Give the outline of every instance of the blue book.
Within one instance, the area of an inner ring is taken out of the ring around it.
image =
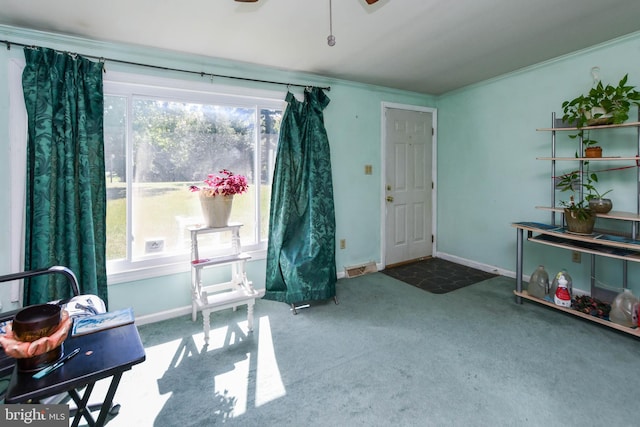
[[[132,307],[130,307],[123,309],[74,319],[72,331],[72,336],[76,336],[83,335],[133,323],[135,319]]]

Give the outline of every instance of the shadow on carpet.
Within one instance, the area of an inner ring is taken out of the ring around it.
[[[422,289],[435,294],[444,294],[464,287],[479,282],[498,276],[498,275],[486,272],[448,261],[436,258],[429,258],[421,261],[381,270],[381,273]]]

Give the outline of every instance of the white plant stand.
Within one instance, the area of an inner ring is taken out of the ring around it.
[[[204,227],[189,227],[191,238],[191,283],[192,305],[192,321],[196,320],[198,310],[202,312],[204,336],[206,344],[209,340],[210,324],[210,313],[231,308],[235,311],[238,306],[247,305],[247,314],[248,330],[253,332],[253,312],[256,298],[262,298],[263,292],[254,290],[252,283],[247,278],[245,270],[246,261],[252,258],[249,254],[241,252],[241,248],[239,232],[242,223],[231,223],[227,226],[218,228]],[[200,258],[199,238],[206,234],[231,232],[231,249],[226,253],[209,258]],[[231,280],[226,282],[203,285],[202,276],[203,270],[207,268],[221,265],[231,265]]]

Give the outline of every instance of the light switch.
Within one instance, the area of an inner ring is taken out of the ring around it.
[[[368,175],[372,175],[372,165],[365,165],[365,174]]]

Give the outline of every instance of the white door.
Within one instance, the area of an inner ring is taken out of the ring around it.
[[[432,255],[432,113],[428,112],[386,108],[385,113],[386,143],[385,174],[386,236],[385,261],[386,266],[403,263]]]

